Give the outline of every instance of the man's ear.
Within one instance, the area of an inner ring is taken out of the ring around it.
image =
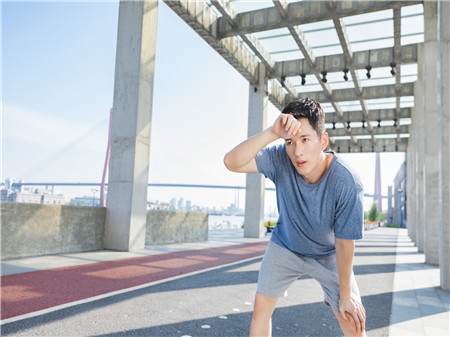
[[[329,137],[327,132],[324,132],[321,137],[321,150],[323,151],[327,148],[329,140]]]

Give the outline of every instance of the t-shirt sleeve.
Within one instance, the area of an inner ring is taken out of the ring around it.
[[[275,180],[276,176],[276,160],[278,150],[279,152],[279,147],[275,146],[271,146],[273,147],[268,147],[264,148],[256,155],[255,159],[257,166],[258,171],[263,174],[268,178],[273,181]]]
[[[346,185],[341,185],[340,192],[338,192],[337,208],[336,208],[334,229],[335,237],[341,239],[355,240],[363,238],[364,217],[363,208],[363,203],[364,193],[362,185],[358,182],[354,182]]]

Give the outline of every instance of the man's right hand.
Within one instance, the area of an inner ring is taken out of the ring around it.
[[[257,173],[258,169],[256,164],[255,157],[260,150],[270,143],[280,138],[286,139],[291,138],[300,133],[300,122],[291,115],[281,114],[274,123],[274,125],[244,141],[238,145],[226,154],[224,160],[225,166],[231,171],[245,173]]]
[[[295,135],[300,134],[301,128],[301,124],[296,118],[289,114],[280,114],[274,123],[271,130],[273,134],[280,138],[287,139],[291,138]]]

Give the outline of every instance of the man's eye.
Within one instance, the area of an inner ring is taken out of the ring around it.
[[[308,138],[304,138],[303,141],[305,142],[310,140]]]
[[[292,141],[288,141],[287,140],[286,145],[291,145],[292,143]]]

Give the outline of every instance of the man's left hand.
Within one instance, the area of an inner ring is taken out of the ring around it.
[[[346,317],[345,313],[350,314],[353,318],[355,322],[356,326],[356,331],[361,332],[365,331],[365,327],[366,315],[364,307],[360,302],[351,296],[348,298],[341,298],[339,301],[339,313],[342,319],[348,322],[350,320]]]

